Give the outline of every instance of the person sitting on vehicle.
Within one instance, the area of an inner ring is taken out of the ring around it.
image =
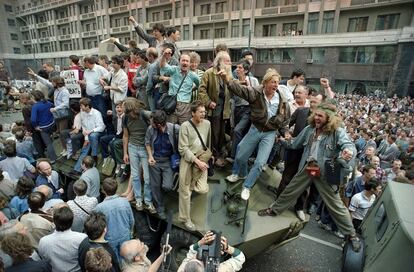
[[[90,197],[95,197],[99,202],[100,196],[100,175],[98,170],[94,165],[94,161],[92,157],[90,156],[86,156],[83,160],[81,165],[83,172],[79,179],[83,180],[87,185],[87,188],[86,195]]]
[[[53,191],[52,199],[53,198],[61,198],[61,195],[64,193],[64,189],[60,186],[60,180],[59,175],[56,171],[52,169],[52,165],[48,159],[39,159],[37,165],[37,169],[39,173],[39,174],[36,180],[36,186],[45,185],[49,186]]]
[[[82,132],[84,136],[85,140],[81,153],[80,157],[79,157],[72,173],[70,174],[76,175],[80,174],[81,170],[81,165],[83,158],[87,156],[91,149],[91,154],[96,163],[97,161],[99,143],[99,139],[106,127],[103,121],[102,115],[99,111],[92,107],[91,99],[87,98],[82,98],[79,103],[80,103],[81,113],[81,120]]]
[[[174,154],[178,153],[178,135],[180,127],[178,125],[167,122],[167,116],[165,112],[161,110],[157,110],[152,115],[152,126],[148,127],[145,138],[145,143],[148,155],[149,172],[151,183],[151,187],[153,198],[155,204],[160,218],[165,219],[164,192],[172,190],[174,174],[171,165],[170,157]]]
[[[168,255],[171,251],[172,247],[168,245],[163,247],[162,253],[152,264],[146,255],[149,249],[148,246],[138,239],[134,239],[124,242],[121,247],[121,255],[123,259],[122,272],[156,272],[160,267],[166,255]]]
[[[357,194],[355,194],[352,198],[349,206],[349,210],[351,214],[353,224],[358,233],[360,231],[360,226],[368,211],[374,202],[376,198],[380,194],[382,190],[382,186],[380,182],[375,178],[371,178],[369,181],[364,184],[364,190]]]
[[[190,246],[189,251],[186,257],[183,261],[178,269],[178,272],[204,272],[205,266],[203,262],[199,259],[200,255],[197,254],[204,245],[210,245],[214,242],[215,238],[215,234],[211,231],[209,231],[196,243]],[[223,236],[221,236],[221,253],[222,255],[226,254],[232,257],[219,264],[218,272],[230,272],[237,271],[241,270],[243,265],[245,261],[245,256],[242,251],[229,245],[227,239]]]
[[[65,144],[62,146],[63,150],[60,155],[69,159],[76,154],[81,147],[84,137],[82,133],[82,128],[80,110],[80,105],[77,101],[70,104],[70,109],[74,117],[73,122],[72,128],[63,130],[60,135],[60,138]]]

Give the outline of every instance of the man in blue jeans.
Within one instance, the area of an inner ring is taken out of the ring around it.
[[[82,132],[84,136],[85,141],[81,151],[80,157],[78,159],[73,171],[70,174],[77,175],[81,173],[81,165],[83,158],[87,156],[90,150],[91,154],[97,164],[98,149],[99,147],[99,140],[102,134],[105,129],[105,125],[102,118],[100,112],[92,107],[91,100],[88,98],[82,98],[79,102],[81,110],[81,122]]]
[[[286,93],[278,91],[278,84],[280,80],[280,76],[274,69],[269,69],[262,80],[262,84],[258,87],[244,86],[235,81],[231,81],[226,72],[222,69],[219,73],[227,84],[230,91],[234,94],[248,101],[250,106],[252,124],[248,132],[238,145],[231,175],[226,178],[230,182],[236,182],[241,179],[245,179],[241,196],[243,200],[248,200],[250,196],[250,192],[261,172],[268,158],[277,134],[277,130],[285,128],[288,124],[290,116],[289,108]],[[258,148],[256,161],[247,176],[249,156]]]

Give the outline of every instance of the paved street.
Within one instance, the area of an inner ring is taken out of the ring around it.
[[[320,228],[312,216],[310,221],[305,227],[298,238],[278,248],[268,250],[261,256],[257,256],[246,261],[242,271],[245,272],[274,272],[278,271],[283,272],[311,272],[315,271],[322,272],[341,272],[341,239],[340,239]]]

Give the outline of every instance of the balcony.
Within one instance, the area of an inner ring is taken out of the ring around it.
[[[69,23],[69,18],[67,17],[65,18],[57,19],[56,22],[56,24],[60,24]]]
[[[128,26],[124,26],[122,27],[118,27],[112,28],[110,29],[111,33],[119,33],[128,32],[130,31],[130,27]]]
[[[22,32],[27,31],[29,31],[29,26],[23,26],[21,27],[20,28],[21,33]]]
[[[170,4],[170,0],[150,0],[145,2],[145,6],[149,7],[153,7],[159,5],[161,5]]]
[[[40,38],[39,41],[41,43],[46,43],[50,42],[50,38],[48,37],[44,37],[46,38]]]
[[[128,5],[123,5],[125,6],[114,7],[109,9],[109,14],[114,14],[123,12],[127,12],[128,10]]]
[[[70,40],[71,39],[71,35],[69,34],[65,35],[59,35],[58,38],[60,41],[65,40]]]
[[[370,4],[374,3],[377,1],[375,0],[351,0],[351,6],[359,5]]]
[[[36,27],[39,28],[43,28],[47,27],[47,22],[44,22],[36,24]]]
[[[81,34],[82,38],[92,37],[97,35],[97,32],[95,31],[91,31],[87,32],[82,32]]]
[[[22,43],[24,45],[30,45],[31,44],[31,40],[23,40]]]
[[[149,23],[149,28],[152,28],[156,23],[160,23],[164,25],[165,26],[173,25],[172,24],[172,20],[163,20],[165,21],[160,21]]]
[[[258,15],[265,16],[269,15],[282,14],[299,12],[299,5],[290,5],[288,6],[282,6],[266,8],[261,9],[261,10]]]
[[[220,13],[222,14],[205,15],[201,16],[197,16],[196,18],[196,22],[199,23],[208,23],[212,21],[217,21],[228,20],[228,14],[224,15],[226,14]]]
[[[91,12],[89,13],[81,14],[80,16],[80,20],[85,20],[93,18],[96,16],[95,13],[96,12]]]

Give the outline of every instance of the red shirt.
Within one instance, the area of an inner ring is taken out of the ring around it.
[[[138,64],[130,63],[129,65],[127,74],[128,78],[128,87],[131,92],[132,92],[134,96],[136,92],[136,88],[133,83],[133,79],[136,75],[137,69],[140,65]]]

